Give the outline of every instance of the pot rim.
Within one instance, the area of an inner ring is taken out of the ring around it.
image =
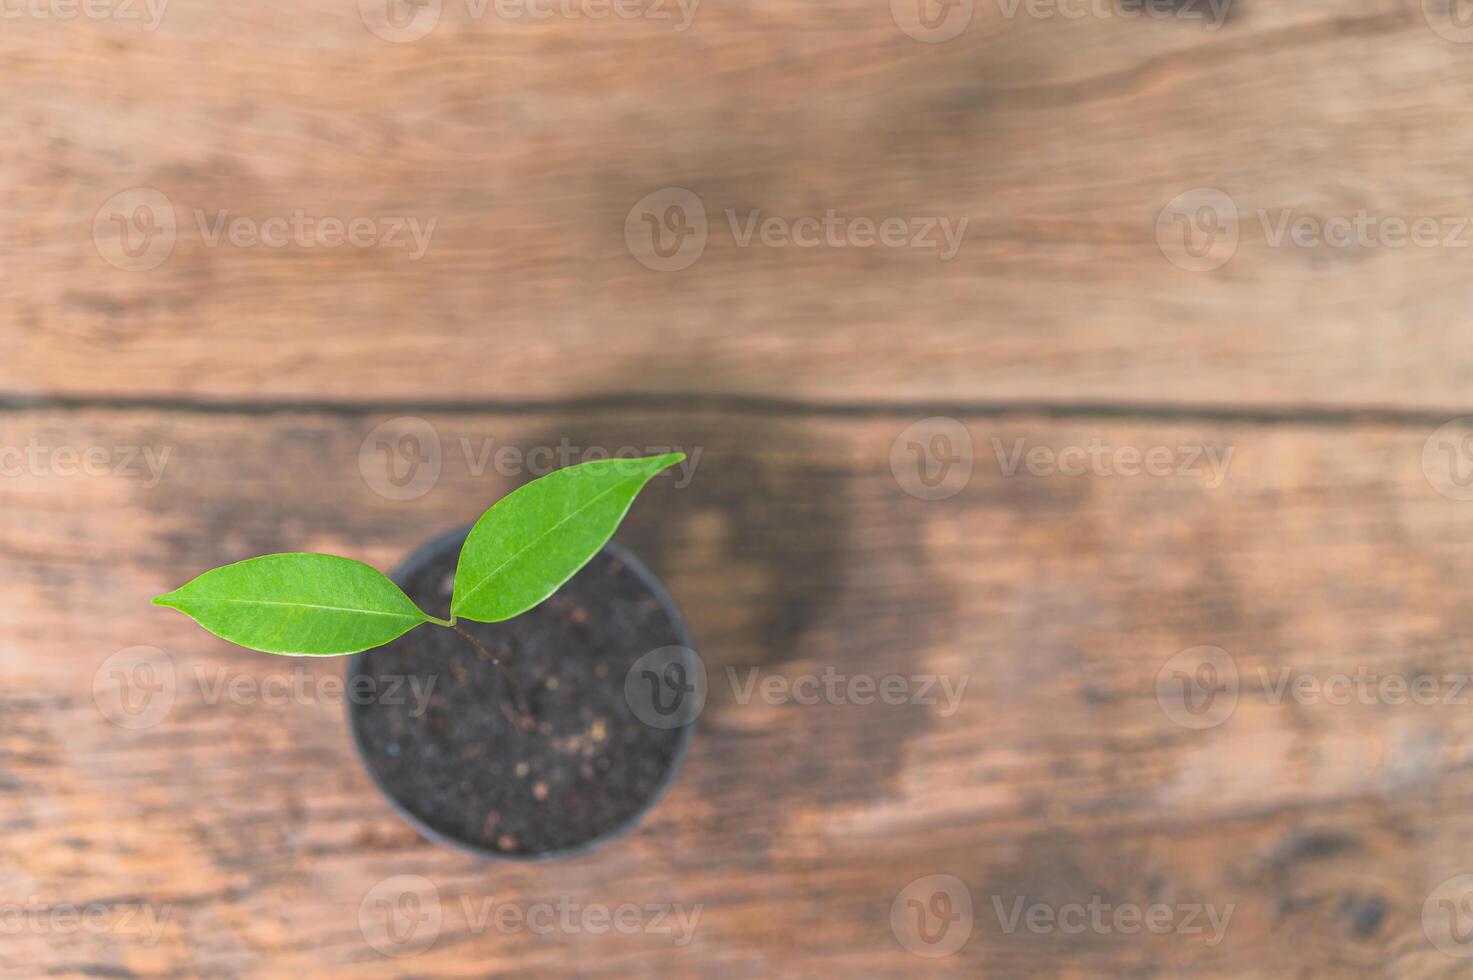
[[[665,795],[679,773],[695,733],[697,719],[679,729],[680,737],[664,777],[643,804],[624,821],[607,831],[571,847],[529,854],[511,854],[465,841],[431,827],[410,811],[389,791],[368,761],[368,752],[355,720],[357,709],[370,707],[357,705],[349,697],[345,714],[355,753],[374,786],[398,815],[426,840],[482,859],[527,862],[549,861],[577,856],[629,834]],[[620,561],[633,572],[657,599],[672,623],[679,645],[691,653],[690,669],[702,669],[690,633],[673,600],[659,579],[627,549],[611,540],[600,551]],[[449,548],[462,546],[473,525],[466,525],[443,533],[416,548],[395,568],[390,577],[401,589],[423,566]],[[359,673],[358,666],[370,650],[346,657],[346,682],[350,685]]]

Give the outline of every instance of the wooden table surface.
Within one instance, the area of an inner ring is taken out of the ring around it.
[[[674,0],[597,20],[598,0],[572,0],[537,22],[470,0],[397,8],[339,0],[18,0],[0,5],[0,582],[6,595],[0,649],[0,974],[73,977],[662,976],[1453,977],[1473,965],[1473,721],[1471,443],[1454,420],[1473,413],[1473,171],[1468,158],[1473,49],[1462,0],[1237,0],[1219,25],[1188,2],[1173,16],[1126,17],[1107,4],[963,0],[922,24],[905,0],[705,2],[685,24]],[[580,858],[540,865],[485,863],[422,841],[392,813],[359,766],[344,725],[339,662],[286,661],[233,648],[147,600],[210,566],[283,549],[339,552],[385,568],[527,479],[535,460],[627,446],[699,451],[691,480],[654,483],[618,537],[660,573],[691,624],[711,683],[697,738],[678,783],[630,837]],[[491,906],[635,909],[639,929],[500,927]],[[877,683],[895,674],[904,696],[873,704],[852,687],[798,700],[811,678]],[[968,224],[951,258],[913,238],[939,218]],[[1301,241],[1278,232],[1361,218],[1353,242]],[[804,248],[783,237],[833,213],[848,229]],[[417,449],[425,467],[390,481],[381,447]],[[285,228],[329,218],[360,227],[357,243]],[[866,244],[856,218],[903,223],[892,244]]]

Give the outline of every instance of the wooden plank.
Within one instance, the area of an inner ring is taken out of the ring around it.
[[[352,2],[172,0],[156,32],[119,20],[8,19],[0,54],[10,96],[0,108],[0,190],[11,218],[0,231],[0,392],[338,400],[547,399],[613,391],[713,391],[837,402],[869,400],[1127,402],[1452,408],[1463,405],[1473,373],[1466,247],[1270,247],[1258,216],[1422,218],[1458,223],[1473,213],[1465,130],[1455,124],[1473,91],[1473,47],[1439,38],[1416,3],[1386,0],[1237,4],[1219,31],[1192,20],[1005,16],[1006,3],[978,1],[967,29],[945,44],[912,41],[883,2],[702,4],[684,32],[661,20],[509,22],[448,0],[436,31],[416,43],[389,44],[370,33]],[[822,218],[829,209],[844,217],[969,220],[955,259],[910,248],[739,247],[728,217]],[[209,244],[221,215],[260,224],[297,214],[319,218],[437,222],[421,260],[407,249]],[[1166,262],[1156,236],[1158,214],[1181,192],[1205,186],[1226,190],[1243,216],[1241,245],[1227,267],[1193,274]],[[705,254],[684,272],[651,272],[630,255],[624,223],[641,198],[667,186],[691,189],[711,218]],[[171,256],[152,272],[114,269],[92,236],[103,204],[135,186],[159,190],[179,220]]]
[[[1468,503],[1438,494],[1422,468],[1425,429],[981,415],[955,421],[975,443],[971,479],[948,499],[921,499],[907,444],[944,430],[910,430],[911,417],[661,412],[425,416],[441,443],[439,478],[414,500],[386,500],[358,468],[361,445],[383,418],[345,414],[163,414],[141,410],[10,412],[0,415],[0,540],[6,619],[0,654],[7,676],[0,744],[0,891],[12,901],[109,909],[102,932],[1,928],[0,969],[9,974],[170,976],[807,975],[838,969],[868,975],[1284,977],[1454,976],[1464,967],[1424,937],[1422,909],[1438,882],[1473,867],[1468,801],[1473,718],[1466,704],[1312,703],[1268,697],[1281,667],[1320,681],[1342,674],[1467,676]],[[713,682],[689,764],[670,794],[627,841],[566,863],[486,865],[417,840],[376,794],[352,754],[339,703],[315,685],[284,703],[261,703],[270,682],[337,677],[336,663],[285,661],[232,648],[146,600],[210,565],[289,547],[335,551],[388,567],[421,540],[465,520],[524,478],[506,456],[476,473],[481,447],[623,447],[629,433],[702,453],[690,485],[654,483],[619,536],[662,575],[690,621]],[[477,928],[490,898],[524,911],[540,903],[701,905],[692,938]],[[1006,931],[992,903],[1233,908],[1224,934]],[[955,875],[975,899],[973,929],[958,953],[932,961],[907,952],[890,926],[890,906],[910,882],[931,874]],[[1234,714],[1213,728],[1184,728],[1155,693],[1158,675],[1177,652],[1208,644],[1231,652],[1242,680]],[[846,694],[811,705],[738,696],[751,668],[782,688],[806,676],[933,675],[966,685],[956,704],[860,704]],[[384,958],[366,942],[359,909],[376,885],[406,874],[434,883],[442,917],[434,946],[412,957]],[[108,657],[143,643],[166,652],[177,694],[155,726],[131,731],[106,720]],[[1049,457],[1071,467],[1094,447],[1167,452],[1167,475],[1038,475]],[[1193,446],[1233,452],[1222,479],[1190,471]],[[159,480],[124,471],[128,446],[168,457]],[[140,904],[167,918],[155,944],[120,911]],[[992,442],[1041,452],[1008,476]],[[68,446],[109,472],[66,475]],[[222,679],[245,694],[210,697]]]

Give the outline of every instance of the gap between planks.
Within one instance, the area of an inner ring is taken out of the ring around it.
[[[25,395],[0,393],[0,414],[31,412],[145,411],[181,414],[262,416],[285,414],[310,414],[352,418],[384,414],[540,414],[552,412],[629,410],[855,418],[923,416],[956,416],[976,418],[1037,417],[1061,419],[1082,418],[1122,420],[1189,421],[1327,427],[1365,426],[1435,428],[1455,418],[1473,414],[1473,409],[1410,409],[1385,406],[1350,406],[1296,405],[1241,407],[1231,405],[1103,401],[1002,400],[868,400],[860,402],[811,401],[759,395],[614,392],[574,398],[533,400],[432,400],[392,399],[380,401],[289,399],[203,399],[167,396],[89,395]]]

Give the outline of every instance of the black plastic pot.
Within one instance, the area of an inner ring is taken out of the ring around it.
[[[427,624],[382,647],[353,656],[347,666],[349,724],[360,757],[371,778],[401,817],[429,840],[487,858],[541,860],[579,854],[628,832],[656,803],[676,776],[691,740],[704,694],[704,674],[688,631],[668,594],[653,574],[622,548],[610,543],[552,597],[527,613],[498,625],[459,621],[487,651],[507,664],[502,670],[454,631]],[[392,574],[395,581],[427,612],[447,619],[450,577],[468,527],[447,533],[419,548]],[[658,692],[662,676],[675,685],[689,678],[700,683],[671,689],[673,701]],[[516,708],[523,701],[530,710],[530,724]],[[671,717],[671,702],[685,709]]]

